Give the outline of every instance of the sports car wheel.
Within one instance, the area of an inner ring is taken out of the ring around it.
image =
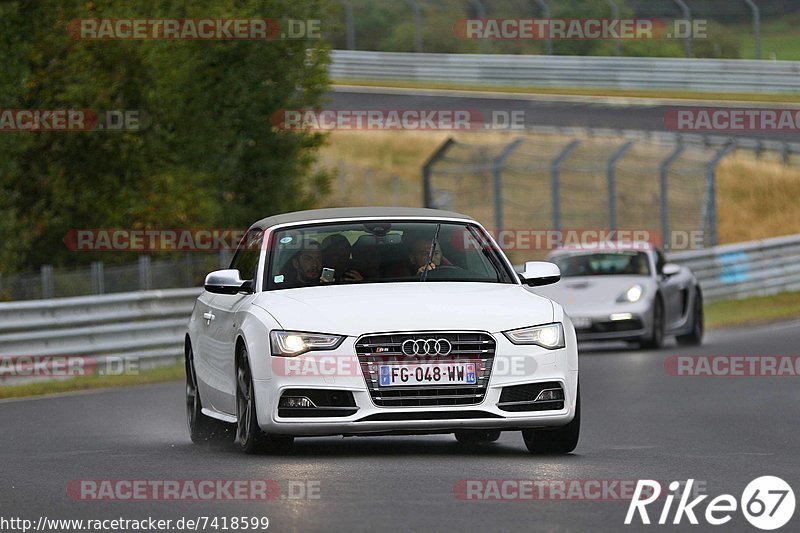
[[[498,440],[501,432],[498,430],[464,430],[455,432],[455,438],[459,443],[473,445],[494,442]]]
[[[685,335],[681,335],[676,337],[677,342],[682,345],[687,345],[696,346],[702,343],[704,332],[704,312],[701,292],[697,289],[692,316],[693,326],[691,331]]]
[[[187,342],[185,353],[186,391],[186,403],[187,421],[191,439],[195,443],[207,442],[213,440],[220,440],[230,437],[228,424],[209,417],[202,413],[202,405],[199,393],[191,344]]]
[[[644,338],[640,343],[642,348],[651,349],[659,349],[663,345],[665,324],[664,323],[664,315],[663,302],[659,296],[654,303],[653,314],[653,320],[652,331],[649,337]]]
[[[576,402],[575,415],[572,421],[566,425],[555,428],[522,430],[522,433],[525,444],[529,452],[536,454],[564,454],[571,453],[576,447],[579,441],[581,412],[580,401],[580,391],[578,386]]]
[[[255,397],[252,378],[246,349],[242,348],[237,359],[236,399],[237,417],[237,423],[236,440],[241,450],[248,454],[267,453],[274,453],[289,450],[293,442],[293,437],[281,435],[268,435],[262,432],[258,424]]]

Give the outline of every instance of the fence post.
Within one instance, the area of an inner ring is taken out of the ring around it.
[[[691,22],[691,12],[689,8],[686,3],[682,0],[673,0],[678,5],[682,12],[684,19]],[[691,27],[689,33],[685,39],[685,57],[690,58],[692,54],[692,36],[691,34],[692,30]]]
[[[611,8],[611,16],[612,20],[619,20],[619,8],[614,0],[607,0],[607,1]],[[621,54],[621,42],[619,34],[614,40],[614,44],[615,56],[619,57]]]
[[[230,250],[226,248],[219,249],[219,269],[228,269],[231,261],[232,255]]]
[[[613,153],[607,164],[607,170],[609,213],[609,229],[613,231],[617,229],[616,187],[616,179],[615,170],[618,162],[632,146],[636,142],[632,140],[622,145],[618,150]]]
[[[412,10],[412,16],[414,28],[414,42],[415,52],[419,53],[423,53],[423,37],[422,32],[421,9],[418,0],[406,0],[407,4],[409,4]]]
[[[744,0],[752,10],[754,34],[755,48],[755,59],[761,59],[762,55],[761,42],[761,27],[760,10],[753,0]]]
[[[104,263],[97,261],[99,262],[91,262],[91,268],[92,294],[105,294],[104,285]]]
[[[494,159],[492,163],[492,170],[494,191],[495,213],[495,231],[499,232],[503,230],[504,221],[502,191],[502,168],[508,158],[522,143],[523,139],[516,139],[503,149],[499,156]]]
[[[716,168],[723,158],[727,156],[731,151],[735,149],[735,143],[730,141],[720,149],[706,167],[706,176],[707,182],[706,199],[707,209],[703,208],[708,218],[710,234],[710,246],[715,247],[718,243],[716,201]]]
[[[354,23],[352,2],[349,0],[341,0],[342,5],[344,6],[346,27],[346,42],[348,50],[355,50],[356,48]]]
[[[482,19],[486,19],[486,10],[482,0],[468,0],[476,10],[477,18]],[[479,38],[479,52],[482,54],[486,53],[488,42],[485,38]]]
[[[552,40],[552,36],[548,26],[547,33],[545,37],[545,55],[553,55]],[[544,0],[533,0],[541,7],[543,14],[543,19],[550,19],[550,12],[548,3]]]
[[[41,280],[41,284],[42,298],[54,298],[53,265],[42,265],[40,270]]]
[[[422,168],[423,190],[423,207],[432,208],[434,207],[433,193],[431,183],[431,172],[434,165],[440,160],[455,141],[451,136],[435,151],[425,163]]]
[[[145,255],[141,255],[138,260],[139,280],[139,290],[151,290],[151,261],[149,256]]]
[[[551,196],[553,215],[553,230],[557,231],[561,230],[560,188],[560,167],[562,163],[580,144],[580,140],[574,140],[567,144],[562,151],[551,161]]]
[[[668,174],[670,166],[677,160],[685,149],[684,144],[678,144],[666,159],[661,163],[659,176],[660,188],[660,206],[662,241],[662,247],[668,251],[671,240],[669,233],[669,221],[668,182]]]

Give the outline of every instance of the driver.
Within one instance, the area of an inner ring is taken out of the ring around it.
[[[442,255],[439,243],[437,243],[430,262],[428,262],[431,248],[431,239],[417,238],[410,243],[409,249],[410,249],[408,258],[411,265],[411,271],[419,275],[425,270],[435,270],[442,262]]]
[[[302,287],[315,286],[321,283],[322,262],[321,249],[320,243],[312,239],[308,239],[303,241],[302,249],[295,253],[287,263],[284,268],[285,283],[291,287]]]

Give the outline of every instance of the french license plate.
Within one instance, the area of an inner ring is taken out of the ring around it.
[[[591,328],[592,322],[590,318],[586,317],[571,317],[573,325],[576,329],[587,329]]]
[[[379,386],[405,386],[439,384],[460,384],[473,385],[477,383],[476,363],[462,363],[460,364],[430,364],[408,365],[379,365]]]

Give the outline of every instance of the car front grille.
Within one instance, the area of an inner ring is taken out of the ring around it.
[[[490,376],[495,353],[495,341],[489,334],[477,332],[414,332],[371,335],[360,338],[355,345],[360,365],[373,401],[378,407],[414,407],[476,405],[483,401]],[[417,364],[432,363],[476,363],[476,385],[459,384],[381,387],[379,383],[379,365],[391,363]],[[429,338],[446,339],[452,344],[452,351],[447,355],[406,356],[400,351],[403,341]]]

